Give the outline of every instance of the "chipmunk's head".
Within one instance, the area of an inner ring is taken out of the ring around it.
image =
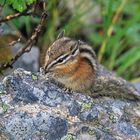
[[[67,37],[63,37],[57,40],[51,45],[46,53],[45,64],[44,68],[47,74],[47,72],[57,72],[64,69],[70,67],[68,68],[72,67],[72,65],[76,62],[74,61],[77,56],[78,58],[79,52],[79,46],[78,42],[71,39]]]

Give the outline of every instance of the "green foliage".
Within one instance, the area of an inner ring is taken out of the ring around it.
[[[140,60],[140,46],[139,46],[132,48],[127,51],[127,52],[120,56],[118,60],[116,60],[116,65],[120,66],[119,67],[117,70],[118,74],[122,74],[126,69],[136,63],[136,61]]]
[[[37,0],[0,0],[0,5],[5,5],[3,4],[7,5],[11,5],[13,8],[14,9],[20,12],[24,12],[22,11],[26,10],[27,6],[32,4]]]
[[[140,14],[139,16],[140,9],[139,0],[131,1],[127,0],[123,0],[113,1],[108,0],[103,2],[102,1],[103,7],[102,11],[103,10],[102,16],[103,22],[99,25],[98,29],[99,27],[103,33],[101,35],[99,32],[95,32],[88,35],[88,39],[93,43],[95,48],[97,48],[97,50],[100,50],[103,42],[105,41],[106,45],[104,46],[105,48],[103,54],[99,54],[103,56],[101,63],[111,70],[112,70],[116,71],[118,75],[123,77],[128,80],[129,80],[135,77],[140,77],[139,72],[140,68],[139,64],[140,58],[140,45],[139,47],[140,41],[140,28],[139,24],[140,20]],[[127,1],[126,2],[121,11],[117,21],[113,26],[113,35],[111,35],[108,39],[107,36],[107,32],[108,30],[111,26],[113,18],[116,12],[120,7],[120,6],[123,1]]]
[[[50,43],[56,39],[56,37],[61,30],[65,30],[66,36],[72,37],[76,39],[81,39],[86,42],[93,46],[94,50],[96,51],[97,57],[101,56],[101,63],[111,70],[116,71],[117,74],[128,80],[140,79],[140,25],[139,27],[140,19],[140,4],[140,0],[132,0],[134,1],[126,0],[107,0],[103,1],[99,0],[92,1],[94,0],[77,0],[75,3],[78,3],[72,8],[72,6],[68,6],[72,1],[65,0],[61,1],[55,0],[47,1],[46,8],[49,15],[47,19],[46,25],[41,36],[39,40],[39,46],[41,46],[41,52],[46,52],[44,51]],[[10,21],[10,24],[20,30],[24,31],[25,36],[27,39],[30,35],[36,24],[39,20],[39,18],[31,17],[20,17],[20,18]],[[21,12],[25,10],[28,4],[29,5],[36,1],[34,0],[0,0],[0,4],[4,4],[5,2],[10,5],[15,9]],[[96,16],[92,18],[90,24],[86,24],[87,19],[89,14],[93,15],[91,14],[96,13]],[[5,6],[3,15],[7,15],[11,13],[11,8]],[[118,11],[120,12],[118,17],[115,23],[113,23],[113,19]],[[108,32],[112,26],[112,34],[108,37]],[[95,8],[96,9],[100,9],[100,12],[96,12]],[[80,1],[79,4],[77,1]]]

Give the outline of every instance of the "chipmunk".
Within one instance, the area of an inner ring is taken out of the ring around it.
[[[45,63],[44,68],[46,76],[47,75],[56,83],[63,85],[64,87],[73,91],[83,93],[88,95],[92,97],[107,96],[122,98],[124,98],[132,100],[140,100],[140,95],[136,89],[130,84],[121,78],[117,78],[112,72],[107,71],[104,67],[99,64],[96,58],[96,55],[94,51],[90,46],[83,42],[79,40],[74,40],[68,37],[64,37],[62,33],[57,39],[49,48],[46,53]]]

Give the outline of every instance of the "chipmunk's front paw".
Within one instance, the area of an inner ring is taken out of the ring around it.
[[[42,67],[40,67],[40,70],[39,70],[41,74],[41,75],[45,75],[45,69]]]
[[[69,93],[72,94],[73,92],[73,90],[69,88],[63,87],[63,89],[64,91]]]

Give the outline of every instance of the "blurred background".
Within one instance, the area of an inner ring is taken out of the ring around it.
[[[98,61],[110,70],[115,71],[117,75],[122,77],[131,82],[140,82],[140,0],[87,0],[46,0],[46,7],[48,15],[45,27],[42,32],[37,42],[36,46],[34,46],[30,52],[25,54],[14,64],[14,68],[21,67],[27,70],[33,71],[35,72],[39,70],[39,67],[43,65],[45,53],[47,49],[56,38],[59,33],[63,30],[65,30],[65,36],[71,37],[75,39],[79,39],[84,41],[93,47],[97,55]],[[41,18],[32,16],[23,16],[18,18],[11,20],[5,23],[0,23],[0,64],[7,62],[11,59],[24,44],[31,35],[34,29],[39,22]],[[27,8],[26,5],[21,4],[22,0],[19,1],[14,5],[5,5],[1,8],[0,15],[2,17],[21,11]],[[9,44],[10,42],[19,39],[17,38],[22,37],[22,42],[15,44],[17,45],[11,46]],[[9,70],[4,72],[5,73],[9,73]],[[41,12],[42,8],[37,11]],[[27,2],[34,1],[30,0]]]

